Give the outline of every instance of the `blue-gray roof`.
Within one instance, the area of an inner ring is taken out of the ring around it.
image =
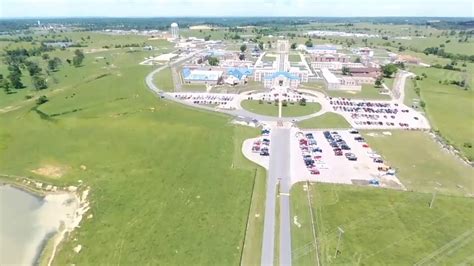
[[[253,71],[252,69],[246,68],[229,68],[227,72],[228,75],[231,75],[239,79],[239,80],[242,79],[243,76],[248,76],[252,75]]]
[[[274,79],[280,76],[283,76],[291,80],[298,80],[300,79],[296,76],[288,72],[280,71],[278,71],[269,76],[265,77],[265,79]]]

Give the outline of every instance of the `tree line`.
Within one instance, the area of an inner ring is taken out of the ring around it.
[[[8,73],[6,77],[0,74],[0,87],[8,94],[13,93],[12,89],[21,89],[25,87],[22,81],[23,71],[27,72],[31,78],[32,84],[36,90],[42,90],[48,88],[48,85],[45,77],[45,73],[50,76],[50,72],[54,72],[58,71],[59,67],[62,63],[62,60],[58,57],[51,58],[47,52],[55,50],[53,48],[42,44],[38,47],[34,47],[30,49],[20,48],[6,50],[3,59],[4,63],[7,65]],[[73,60],[67,59],[66,61],[76,67],[81,66],[85,56],[81,50],[75,50]],[[45,62],[47,68],[44,72],[38,63],[29,58],[34,56],[40,56]]]

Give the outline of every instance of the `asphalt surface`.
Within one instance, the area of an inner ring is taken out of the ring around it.
[[[280,251],[280,265],[291,265],[291,245],[289,199],[289,193],[291,184],[290,179],[290,162],[289,158],[290,146],[290,128],[273,128],[271,134],[270,158],[269,169],[267,179],[267,186],[264,225],[264,229],[262,250],[261,265],[273,265],[275,245],[275,232],[279,229],[280,237],[280,242],[278,246]],[[280,228],[275,228],[275,214],[277,186],[280,182]]]
[[[290,128],[279,128],[274,130],[275,131],[275,138],[271,139],[276,143],[277,147],[275,152],[276,169],[278,177],[280,180],[280,252],[280,265],[291,265],[291,235],[290,200],[290,190],[291,186],[290,173]],[[271,170],[272,165],[270,165]]]

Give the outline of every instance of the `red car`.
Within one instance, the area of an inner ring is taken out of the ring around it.
[[[369,145],[365,143],[362,145],[364,148],[369,148]]]
[[[334,149],[334,154],[337,156],[342,156],[343,154],[342,150],[338,149],[336,149],[335,151]]]
[[[315,168],[311,168],[313,169],[310,169],[310,173],[313,175],[319,175],[320,173],[321,172],[317,169]]]

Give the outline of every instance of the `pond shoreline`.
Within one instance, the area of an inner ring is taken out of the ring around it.
[[[29,235],[28,244],[23,244],[25,249],[23,251],[26,257],[21,259],[28,264],[35,265],[51,265],[55,257],[58,246],[63,242],[63,240],[77,228],[86,212],[90,209],[88,200],[87,199],[90,188],[83,185],[62,187],[50,185],[24,177],[10,176],[0,175],[0,188],[8,187],[26,193],[30,196],[37,199],[36,208],[32,210],[28,210],[28,214],[35,218],[30,221],[29,227],[35,228]],[[15,201],[11,194],[16,192],[9,190],[11,201]]]

